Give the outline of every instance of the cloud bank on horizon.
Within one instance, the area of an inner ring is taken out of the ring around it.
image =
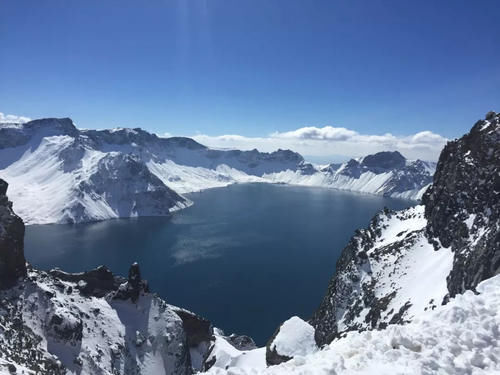
[[[344,161],[352,157],[359,157],[382,151],[399,151],[409,159],[419,159],[431,161],[437,160],[442,149],[448,139],[429,130],[406,136],[398,136],[388,133],[382,135],[362,134],[354,130],[343,127],[324,126],[323,127],[308,126],[285,132],[274,132],[264,137],[249,137],[235,134],[223,135],[215,135],[198,134],[189,137],[204,145],[214,148],[250,150],[255,148],[262,152],[270,152],[280,149],[288,149],[298,152],[310,161],[325,162],[335,162]],[[0,123],[24,123],[30,121],[29,117],[0,113]],[[174,134],[164,133],[161,137],[170,137]]]
[[[30,121],[31,119],[27,117],[14,115],[8,114],[7,115],[1,112],[0,113],[0,123],[24,123]]]
[[[399,151],[409,159],[419,159],[431,161],[437,160],[442,149],[448,139],[431,131],[423,131],[409,136],[398,136],[388,133],[381,135],[361,134],[356,131],[342,127],[334,127],[330,126],[318,127],[309,126],[286,132],[275,132],[263,137],[247,137],[239,135],[228,135],[212,136],[199,133],[191,138],[209,147],[222,148],[232,148],[246,150],[256,148],[260,151],[273,151],[279,148],[293,150],[313,159],[326,162],[343,161],[352,157],[359,157],[382,151]]]

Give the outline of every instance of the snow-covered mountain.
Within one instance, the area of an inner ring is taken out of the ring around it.
[[[384,152],[339,165],[317,168],[305,162],[302,156],[289,150],[280,150],[270,153],[261,153],[256,150],[248,151],[210,149],[189,138],[162,138],[140,129],[82,130],[76,128],[70,119],[38,119],[22,124],[0,124],[0,176],[10,182],[10,197],[16,202],[16,212],[29,224],[81,222],[120,217],[166,215],[192,203],[180,194],[241,182],[269,182],[328,187],[418,200],[431,181],[435,164],[421,161],[408,161],[398,152]]]
[[[316,186],[388,196],[389,197],[419,200],[425,191],[431,184],[436,165],[434,162],[426,162],[419,160],[412,161],[405,159],[398,151],[392,152],[381,152],[358,159],[354,159],[342,164],[330,164],[317,169],[311,167],[307,170],[303,169],[294,171],[288,170],[263,176],[269,180],[275,182],[308,186]]]
[[[198,370],[216,374],[493,374],[500,372],[500,115],[492,112],[473,126],[469,134],[448,144],[441,154],[433,184],[423,197],[423,205],[396,212],[386,210],[375,216],[368,228],[357,231],[341,255],[326,295],[317,312],[309,322],[293,317],[284,322],[271,337],[266,347],[256,348],[252,340],[245,336],[227,336],[204,319],[188,311],[168,304],[149,292],[136,264],[132,265],[127,279],[115,276],[104,267],[78,274],[69,274],[59,270],[44,272],[26,266],[23,251],[24,223],[14,213],[6,196],[7,184],[0,179],[0,373],[89,374],[187,374]]]

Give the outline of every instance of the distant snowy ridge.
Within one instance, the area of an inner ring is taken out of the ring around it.
[[[351,159],[348,163],[338,164],[331,164],[318,169],[301,170],[293,171],[289,170],[262,176],[266,179],[275,182],[307,186],[315,186],[388,196],[388,197],[420,200],[424,192],[431,184],[436,164],[432,162],[426,162],[419,160],[411,161],[404,158],[398,151],[393,152],[382,152],[359,159]]]
[[[180,194],[237,183],[255,182],[268,183],[283,183],[310,186],[318,186],[418,200],[430,183],[434,169],[434,163],[407,160],[397,152],[383,152],[343,164],[317,168],[305,162],[302,156],[289,150],[279,150],[268,154],[256,151],[222,150],[210,149],[189,138],[176,137],[162,138],[140,129],[78,130],[70,119],[42,119],[18,124],[0,124],[0,176],[10,182],[10,197],[16,203],[16,210],[27,224],[74,223],[121,217],[167,215],[171,212],[192,204]]]

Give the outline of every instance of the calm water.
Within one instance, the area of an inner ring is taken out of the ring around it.
[[[58,267],[68,271],[83,271],[105,264],[116,273],[126,275],[130,264],[138,260],[144,278],[148,279],[152,289],[171,303],[190,309],[208,318],[228,333],[234,332],[251,335],[259,344],[264,344],[280,323],[292,315],[308,318],[319,304],[335,268],[336,259],[356,228],[366,226],[373,214],[385,206],[398,209],[412,205],[408,201],[316,188],[308,188],[263,184],[243,184],[189,195],[196,205],[175,214],[172,218],[143,218],[114,220],[91,224],[29,226],[26,231],[26,257],[34,265],[43,269]]]

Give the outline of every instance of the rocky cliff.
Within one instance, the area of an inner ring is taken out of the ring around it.
[[[481,281],[500,273],[500,115],[490,111],[485,119],[476,123],[469,133],[457,140],[449,142],[441,153],[433,183],[424,195],[423,205],[397,212],[387,210],[376,215],[368,228],[357,231],[342,253],[324,299],[311,321],[316,330],[316,341],[322,346],[347,332],[383,328],[390,324],[408,322],[428,310],[447,302],[449,298],[476,287]]]
[[[8,287],[15,283],[17,279],[26,276],[26,262],[24,256],[24,225],[22,221],[13,211],[12,204],[6,196],[8,185],[6,181],[0,179],[0,289]]]
[[[467,135],[446,145],[441,154],[432,187],[424,194],[423,201],[425,208],[425,216],[428,222],[426,229],[427,236],[436,248],[443,247],[450,248],[455,255],[452,270],[447,280],[448,289],[452,297],[469,289],[473,289],[483,280],[500,273],[500,114],[490,111],[484,120],[478,121]]]

